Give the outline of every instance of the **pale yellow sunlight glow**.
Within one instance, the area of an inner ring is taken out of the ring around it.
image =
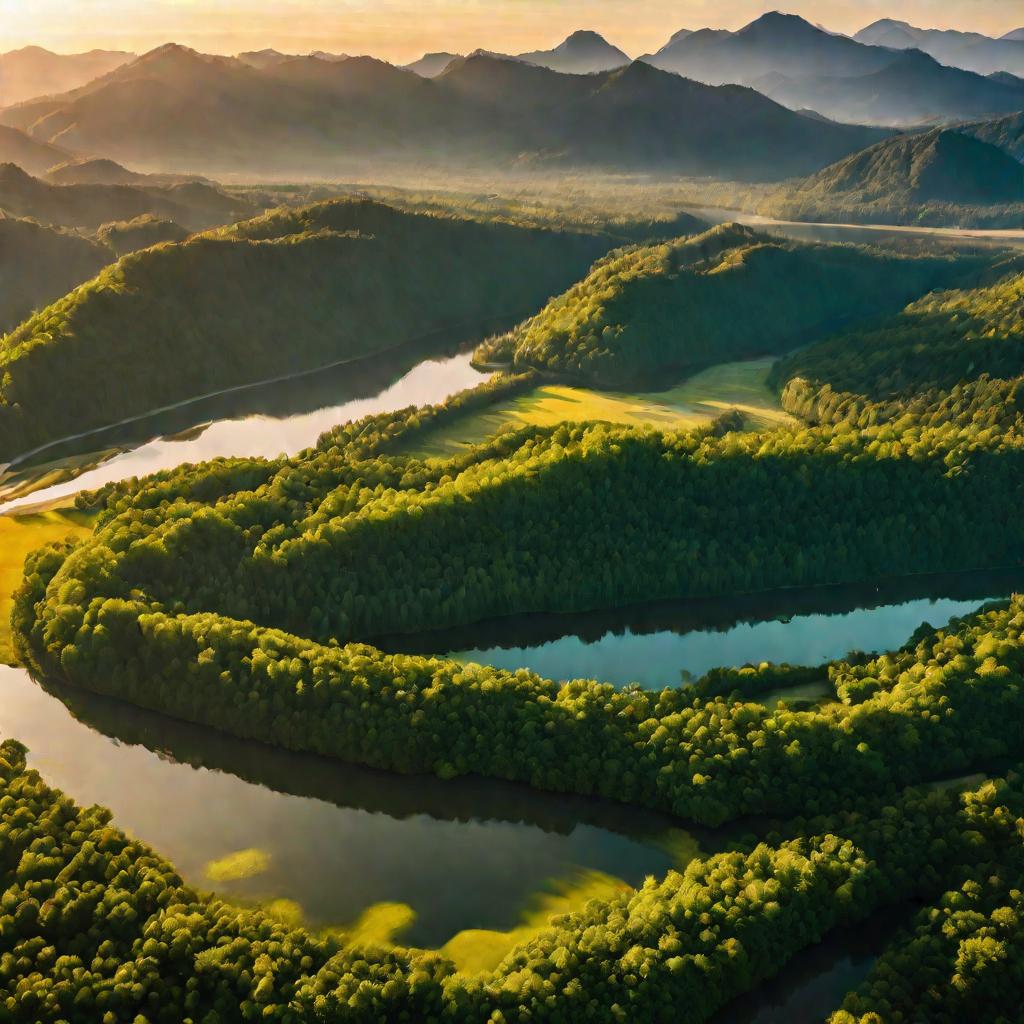
[[[718,0],[0,0],[0,52],[35,43],[63,53],[101,47],[141,52],[171,40],[209,52],[231,53],[268,46],[299,53],[320,49],[353,54],[368,53],[397,62],[409,61],[430,50],[466,52],[481,47],[507,53],[550,47],[578,28],[596,29],[633,57],[658,49],[677,28],[718,27],[736,29],[766,11],[780,8],[837,31],[851,33],[880,17],[892,17],[926,27],[957,28],[999,34],[1024,24],[1024,0],[793,0],[785,4],[751,0],[722,3]]]

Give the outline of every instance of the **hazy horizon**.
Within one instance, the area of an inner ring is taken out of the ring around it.
[[[782,9],[839,32],[851,33],[884,16],[928,28],[953,28],[998,36],[1024,25],[1024,0],[994,3],[989,0],[824,0],[781,4],[757,0],[739,0],[728,4],[707,0],[489,0],[275,0],[148,0],[142,10],[136,0],[0,0],[0,52],[36,44],[62,53],[101,48],[142,52],[171,41],[220,54],[270,47],[295,52],[318,50],[372,55],[403,63],[437,49],[464,52],[480,47],[510,53],[553,47],[575,29],[593,29],[634,57],[660,48],[676,30],[710,27],[736,30],[767,11]]]

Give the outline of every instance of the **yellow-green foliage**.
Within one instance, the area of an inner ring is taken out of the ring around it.
[[[861,427],[890,423],[889,438],[910,447],[920,445],[928,429],[945,422],[970,430],[975,443],[992,443],[1015,432],[1020,427],[1022,376],[1024,369],[1024,274],[1010,274],[1007,278],[987,287],[936,293],[914,303],[876,329],[830,339],[791,356],[772,370],[775,384],[784,384],[783,402],[787,409],[805,419]]]
[[[247,879],[266,872],[270,867],[271,859],[267,851],[257,848],[248,848],[231,853],[206,864],[204,872],[208,879],[217,883],[229,882]]]
[[[94,517],[84,512],[68,509],[61,509],[42,512],[0,516],[0,663],[15,664],[16,658],[11,641],[10,626],[13,592],[21,583],[25,558],[31,551],[51,542],[69,537],[82,537],[91,531]]]
[[[602,421],[632,426],[648,426],[665,430],[686,429],[710,422],[728,411],[741,412],[744,422],[753,427],[769,427],[796,422],[780,406],[778,396],[765,385],[772,358],[724,364],[710,368],[667,390],[647,393],[610,392],[563,385],[540,385],[520,396],[501,401],[487,409],[466,414],[453,421],[411,437],[399,450],[417,457],[450,456],[510,426],[551,426],[561,422]]]
[[[591,900],[605,901],[633,890],[620,880],[599,871],[583,871],[574,877],[552,883],[549,891],[538,895],[524,912],[520,923],[510,930],[471,929],[460,932],[442,947],[441,953],[453,961],[463,974],[479,974],[493,971],[513,949],[538,936],[550,925],[553,918],[582,908]]]

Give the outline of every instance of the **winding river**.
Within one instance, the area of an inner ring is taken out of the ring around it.
[[[601,801],[562,797],[486,780],[404,778],[244,742],[99,697],[42,687],[20,669],[0,667],[0,734],[17,736],[30,747],[30,763],[79,802],[110,807],[118,824],[168,857],[192,883],[241,902],[294,901],[312,926],[345,924],[379,902],[407,903],[416,916],[399,940],[434,948],[466,928],[509,929],[537,895],[595,873],[632,885],[722,846],[724,835],[690,828],[663,816]],[[584,615],[524,616],[442,633],[379,640],[384,648],[440,654],[512,668],[526,666],[552,678],[588,677],[649,687],[680,684],[714,666],[769,660],[815,665],[853,649],[878,650],[900,646],[923,621],[938,624],[1023,587],[1024,572],[985,572],[884,581],[868,586],[819,588],[707,601],[672,602]],[[64,501],[80,489],[219,456],[268,456],[299,451],[336,423],[413,404],[436,403],[482,379],[463,351],[439,355],[411,347],[389,355],[207,398],[53,446],[0,476],[0,514],[39,503]],[[722,1020],[776,1022],[824,1016],[863,975],[889,930],[887,924],[832,939],[787,967],[784,980],[749,997]],[[822,239],[857,239],[881,229],[834,225],[781,225],[754,218],[762,226]],[[828,698],[826,687],[771,695],[766,701]],[[215,867],[244,852],[251,868],[230,878]],[[1024,233],[985,232],[985,239],[1024,244]],[[918,232],[960,239],[974,237],[960,232]],[[714,219],[751,219],[726,210]]]

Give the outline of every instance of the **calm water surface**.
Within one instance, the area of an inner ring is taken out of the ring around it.
[[[409,406],[438,403],[488,377],[470,367],[470,352],[426,359],[421,349],[410,348],[381,357],[347,364],[269,385],[259,385],[205,399],[53,446],[40,453],[6,482],[0,480],[0,513],[96,488],[106,483],[223,456],[272,456],[296,452],[315,443],[320,434],[340,423]],[[4,493],[11,494],[14,487],[55,472],[68,476],[4,504]],[[79,462],[84,471],[68,471]]]
[[[1024,587],[1024,569],[1005,571],[946,574],[889,580],[877,584],[797,589],[729,598],[663,603],[584,614],[515,616],[459,629],[379,639],[385,650],[428,653],[510,669],[525,667],[551,679],[591,678],[620,685],[637,682],[646,689],[674,685],[699,677],[712,668],[770,661],[813,666],[854,651],[879,652],[900,648],[924,621],[939,627],[953,617],[967,614],[986,601],[1004,598]]]
[[[313,925],[348,924],[373,903],[392,901],[411,904],[418,918],[401,940],[433,947],[465,928],[510,928],[531,899],[555,881],[571,880],[583,870],[601,871],[636,886],[648,874],[662,875],[679,860],[716,845],[712,833],[683,833],[678,823],[662,816],[606,802],[539,793],[523,787],[476,779],[446,781],[376,772],[317,757],[296,755],[230,737],[79,691],[44,691],[24,670],[0,667],[0,735],[17,737],[30,748],[29,764],[84,806],[95,803],[111,808],[117,825],[155,847],[193,884],[243,902],[287,898],[298,902]],[[268,868],[252,878],[216,885],[205,874],[207,863],[249,848],[269,854]]]

